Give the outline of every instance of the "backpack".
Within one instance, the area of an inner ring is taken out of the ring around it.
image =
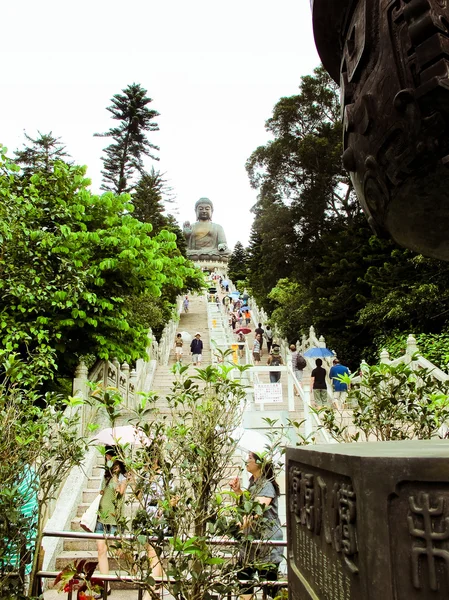
[[[307,365],[307,363],[305,359],[302,355],[298,354],[296,360],[296,366],[295,364],[296,370],[302,371]]]

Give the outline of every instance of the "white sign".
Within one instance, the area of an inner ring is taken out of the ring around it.
[[[254,384],[254,399],[255,403],[263,404],[266,403],[282,403],[283,400],[282,395],[282,383],[269,383],[265,384]]]

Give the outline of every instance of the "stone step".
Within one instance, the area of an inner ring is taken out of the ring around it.
[[[101,473],[97,475],[93,476],[92,476],[88,479],[87,484],[88,489],[93,489],[98,490],[101,488],[101,484],[103,479],[104,471],[104,469],[97,468]]]

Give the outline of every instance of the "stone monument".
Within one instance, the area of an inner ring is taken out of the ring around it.
[[[287,509],[289,581],[289,599],[294,600],[441,600],[449,598],[449,443],[445,440],[316,445],[287,450],[286,463],[287,483]]]
[[[217,262],[222,263],[227,262],[230,253],[227,246],[226,237],[222,226],[212,222],[213,208],[213,203],[207,198],[200,198],[195,205],[195,209],[197,220],[192,226],[188,221],[183,224],[183,231],[187,241],[187,256],[194,261],[206,261],[209,263],[213,263]]]
[[[380,235],[390,234],[399,244],[432,257],[449,260],[449,95],[449,2],[445,0],[311,0],[316,45],[324,66],[341,88],[344,145],[343,164],[349,172],[359,200],[373,230]]]

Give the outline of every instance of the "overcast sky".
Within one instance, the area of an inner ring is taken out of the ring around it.
[[[146,167],[153,165],[166,175],[177,196],[178,221],[195,220],[194,203],[201,197],[209,197],[214,203],[214,221],[224,226],[230,247],[238,240],[247,245],[252,219],[250,211],[258,193],[250,187],[244,163],[254,149],[269,139],[263,125],[279,98],[297,93],[300,77],[311,73],[319,61],[313,41],[309,0],[229,0],[220,4],[213,0],[129,0],[125,2],[94,0],[73,2],[23,0],[3,4],[0,140],[11,152],[22,145],[24,130],[33,137],[38,130],[60,136],[76,163],[87,165],[93,191],[98,193],[101,183],[102,149],[109,141],[93,137],[93,133],[107,131],[114,123],[106,110],[112,96],[131,83],[141,83],[153,100],[149,106],[159,112],[158,123],[161,131],[151,134],[150,141],[160,147],[159,162],[148,161]]]

